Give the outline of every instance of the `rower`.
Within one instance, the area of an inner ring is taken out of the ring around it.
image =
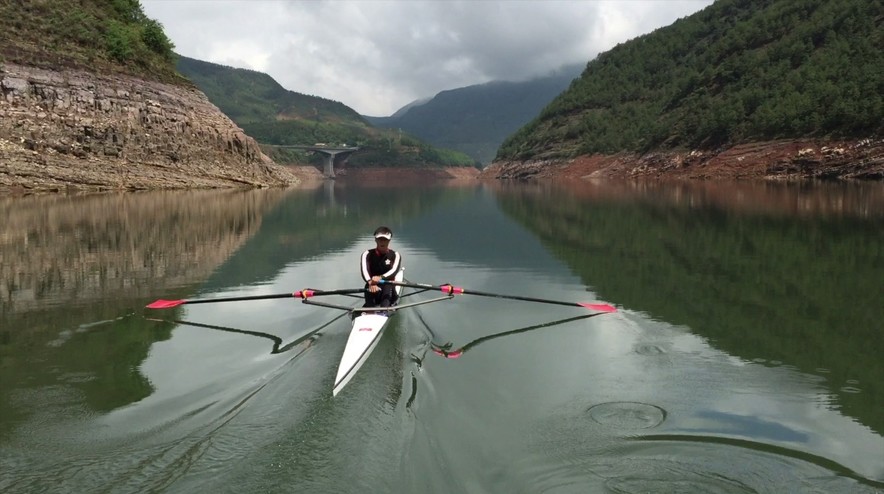
[[[402,268],[402,260],[400,254],[389,248],[392,232],[387,226],[380,226],[374,232],[374,237],[376,244],[375,248],[366,250],[361,257],[361,273],[365,283],[365,307],[389,307],[395,304],[397,297],[393,284],[385,283],[378,284],[380,280],[389,281],[393,280]]]

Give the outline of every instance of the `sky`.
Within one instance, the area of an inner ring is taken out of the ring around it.
[[[388,116],[413,101],[435,96],[438,92],[497,80],[518,81],[549,74],[565,65],[584,64],[610,48],[710,6],[712,0],[382,0],[140,0],[146,15],[162,24],[177,53],[195,59],[267,73],[288,90],[338,101],[367,116]]]

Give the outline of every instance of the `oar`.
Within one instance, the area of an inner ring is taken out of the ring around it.
[[[294,292],[276,294],[234,297],[185,300],[166,300],[160,299],[147,305],[146,308],[155,309],[163,309],[170,308],[185,304],[191,304],[258,300],[285,298],[300,298],[305,299],[315,296],[362,293],[365,290],[363,288],[355,289],[327,290],[329,291],[307,289]]]
[[[449,284],[437,285],[433,285],[417,283],[410,283],[394,281],[380,280],[379,283],[387,283],[407,287],[439,290],[450,295],[459,294],[467,294],[480,296],[500,298],[559,305],[568,306],[576,306],[600,312],[616,312],[616,308],[608,304],[603,304],[580,302],[571,302],[520,296],[491,293],[469,290]]]

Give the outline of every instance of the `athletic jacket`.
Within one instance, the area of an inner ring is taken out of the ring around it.
[[[380,276],[385,280],[392,280],[401,268],[401,255],[389,248],[385,254],[381,254],[375,249],[369,249],[362,254],[361,259],[361,272],[363,279],[367,282],[374,276]]]

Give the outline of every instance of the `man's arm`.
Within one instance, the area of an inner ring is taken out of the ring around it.
[[[401,265],[401,257],[398,252],[392,251],[394,255],[394,258],[390,269],[380,276],[385,280],[390,280],[394,279],[396,274],[399,270]]]
[[[368,260],[369,250],[365,250],[361,257],[361,273],[362,277],[365,282],[369,282],[371,278],[369,269]]]

